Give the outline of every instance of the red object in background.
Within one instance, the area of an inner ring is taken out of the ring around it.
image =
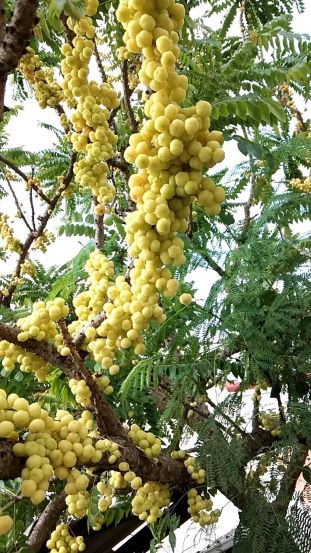
[[[233,383],[226,383],[225,386],[226,390],[230,393],[236,392],[239,388],[241,383],[238,381],[237,381]]]

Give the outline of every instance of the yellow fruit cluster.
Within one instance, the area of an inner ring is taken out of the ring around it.
[[[53,340],[58,334],[58,328],[56,322],[65,317],[69,314],[69,309],[62,298],[56,298],[46,303],[42,301],[38,301],[34,303],[32,312],[29,316],[22,318],[17,321],[17,326],[22,330],[18,335],[18,340],[22,342],[32,338],[39,341],[46,340]]]
[[[152,432],[147,432],[143,430],[136,424],[132,424],[128,433],[129,437],[137,447],[143,451],[146,456],[150,459],[157,459],[161,451],[161,444],[160,439],[155,436]]]
[[[278,413],[268,412],[265,413],[261,414],[260,419],[260,423],[263,428],[271,433],[271,435],[275,437],[281,435],[280,420]]]
[[[183,108],[179,105],[185,98],[188,84],[186,77],[176,72],[176,64],[179,54],[177,31],[183,26],[184,7],[173,0],[146,3],[141,0],[121,0],[117,12],[117,17],[125,30],[123,38],[128,52],[142,54],[144,58],[139,75],[140,82],[153,92],[145,104],[145,112],[148,119],[140,131],[130,137],[130,144],[125,153],[125,159],[130,163],[135,163],[139,171],[130,177],[129,182],[131,199],[137,204],[137,211],[128,215],[126,225],[126,239],[130,246],[129,252],[135,259],[134,269],[130,272],[133,291],[138,294],[148,285],[149,295],[156,295],[159,290],[170,298],[177,292],[177,286],[172,281],[170,271],[163,269],[163,265],[179,265],[184,263],[183,242],[175,233],[187,231],[191,203],[196,199],[209,215],[220,213],[220,205],[224,200],[224,190],[220,187],[216,187],[212,179],[204,176],[202,171],[225,159],[220,145],[224,142],[221,133],[217,131],[209,132],[211,109],[209,102],[201,101],[191,107]]]
[[[27,351],[20,347],[5,340],[1,340],[0,343],[0,358],[2,358],[2,364],[5,371],[10,372],[15,369],[16,363],[20,363],[20,370],[23,372],[33,373],[39,382],[44,382],[50,371],[50,367],[46,362],[36,355]]]
[[[295,188],[303,192],[310,193],[311,191],[311,177],[307,177],[303,180],[299,179],[300,178],[291,179],[289,182],[290,185]]]
[[[108,376],[107,375],[103,375],[100,373],[94,373],[93,378],[100,392],[101,392],[107,395],[111,394],[113,392],[113,388],[110,384],[110,380]],[[110,374],[117,374],[119,372],[119,368],[118,365],[112,365],[109,370]],[[112,373],[111,370],[115,367],[115,368],[116,373]]]
[[[183,450],[175,450],[170,453],[172,459],[184,459],[186,455],[186,452]]]
[[[120,490],[121,489],[126,489],[129,485],[129,484],[125,479],[121,472],[111,470],[111,475],[109,479],[109,483],[112,489]]]
[[[115,464],[117,461],[122,456],[117,443],[113,442],[108,439],[101,439],[96,442],[96,449],[101,452],[101,453],[106,455],[109,464]]]
[[[102,311],[104,305],[107,300],[107,292],[109,285],[109,279],[114,276],[113,262],[108,259],[101,251],[95,250],[90,255],[86,263],[85,268],[88,274],[87,282],[89,286],[87,291],[82,292],[72,301],[79,321],[74,321],[68,328],[73,335],[85,322],[91,321],[96,315]],[[86,338],[90,340],[96,336],[96,329],[91,328],[86,331]]]
[[[145,521],[149,524],[154,523],[162,514],[161,508],[169,506],[170,498],[168,486],[152,481],[148,481],[138,489],[132,501],[132,510],[134,515],[138,516],[139,519]]]
[[[254,389],[254,393],[251,399],[255,402],[256,401],[260,402],[261,398],[261,390],[260,386],[256,385]]]
[[[98,501],[98,507],[99,511],[103,513],[104,512],[111,506],[112,502],[112,490],[110,486],[101,481],[102,482],[98,482],[96,487],[98,491],[101,495]]]
[[[34,276],[36,273],[37,269],[34,263],[29,260],[26,260],[21,266],[21,275],[27,274],[31,276]]]
[[[72,515],[77,518],[84,516],[87,512],[90,506],[90,495],[88,491],[79,491],[75,494],[71,495],[67,495],[65,501],[68,508],[68,512]]]
[[[69,502],[76,505],[77,499],[74,492],[78,493],[83,492],[83,498],[88,484],[88,478],[76,470],[71,470],[79,462],[85,464],[92,463],[96,464],[101,460],[103,448],[100,439],[94,447],[90,432],[94,427],[94,421],[90,411],[83,411],[80,420],[74,420],[73,416],[67,411],[58,411],[54,420],[48,414],[38,403],[29,404],[27,400],[20,398],[15,394],[10,394],[7,398],[4,391],[0,390],[0,437],[18,440],[18,431],[29,431],[23,442],[17,442],[13,447],[14,454],[19,457],[26,457],[26,466],[22,472],[22,479],[21,494],[29,498],[36,505],[42,501],[49,486],[49,478],[54,474],[57,478],[67,480],[66,492],[70,494]],[[82,507],[78,502],[75,512]]]
[[[14,236],[12,228],[8,225],[8,215],[6,214],[0,213],[0,236],[2,239],[2,246],[5,250],[17,253],[21,253],[21,249],[19,241]]]
[[[203,484],[205,480],[206,472],[204,469],[200,468],[195,459],[195,458],[189,456],[185,459],[184,464],[187,470],[188,474],[190,474],[191,478],[197,482],[199,484]]]
[[[202,526],[209,525],[217,523],[221,512],[217,509],[211,512],[213,504],[210,499],[205,499],[198,494],[197,490],[194,488],[189,490],[187,494],[188,498],[188,511],[191,516],[193,521],[198,523]],[[206,511],[211,511],[210,513]]]
[[[64,524],[60,524],[56,526],[56,528],[51,534],[49,539],[46,543],[47,548],[53,553],[74,553],[81,552],[85,551],[86,547],[84,540],[82,536],[70,536],[68,525]]]
[[[76,180],[80,185],[90,187],[99,204],[108,204],[112,201],[115,191],[114,186],[108,182],[107,176],[108,168],[106,162],[113,154],[113,148],[117,141],[117,137],[113,133],[109,126],[110,109],[115,108],[120,104],[116,93],[106,82],[98,85],[97,81],[88,81],[89,63],[94,51],[94,44],[95,28],[90,17],[86,15],[78,20],[68,18],[67,22],[69,27],[75,34],[72,45],[66,44],[62,47],[63,60],[61,64],[61,69],[64,76],[63,89],[69,107],[76,107],[76,111],[71,115],[70,119],[74,133],[70,133],[70,139],[76,152],[84,152],[85,156],[75,163],[74,170]],[[86,14],[93,13],[96,8],[96,3],[87,3]]]
[[[65,487],[65,491],[68,495],[72,495],[76,494],[80,491],[86,491],[89,485],[89,479],[87,475],[86,474],[82,474],[78,469],[72,469],[67,478],[67,483]]]
[[[2,536],[8,533],[11,529],[13,525],[13,520],[9,515],[1,514],[0,515],[0,536]]]
[[[20,60],[19,64],[19,68],[26,80],[34,87],[35,97],[41,108],[54,107],[58,105],[63,99],[63,91],[59,84],[55,81],[52,70],[49,68],[44,67],[39,57],[37,56],[32,48],[28,47],[27,52]]]
[[[0,389],[0,438],[8,438],[12,440],[17,440],[19,436],[18,432],[27,429],[31,432],[35,432],[39,420],[41,432],[47,427],[50,428],[53,421],[46,411],[42,409],[38,403],[29,404],[27,400],[20,398],[17,394],[13,393],[7,395],[4,389]]]
[[[144,353],[144,347],[142,333],[148,327],[151,320],[161,322],[165,319],[162,308],[157,304],[158,296],[147,283],[153,273],[147,270],[143,272],[142,276],[145,280],[145,285],[138,294],[123,276],[114,277],[112,262],[108,260],[102,252],[95,250],[90,256],[85,268],[89,274],[88,281],[89,287],[87,291],[80,293],[73,301],[78,319],[69,325],[69,331],[73,335],[87,322],[91,322],[97,314],[103,311],[105,314],[105,318],[98,328],[91,327],[86,328],[83,346],[97,363],[112,376],[118,374],[119,366],[113,363],[116,350],[120,348],[126,348],[133,347],[135,353],[139,355]],[[97,385],[105,393],[111,393],[113,388],[109,386],[107,374],[97,379],[95,374]],[[177,282],[171,278],[167,285],[171,291],[176,290]],[[167,270],[163,269],[163,276]]]
[[[84,380],[77,380],[73,378],[71,378],[68,383],[71,390],[77,402],[78,403],[84,407],[88,407],[90,405],[91,399],[91,391]]]
[[[40,236],[39,235],[33,243],[33,249],[35,249],[40,250],[44,254],[47,250],[47,246],[48,246],[55,241],[55,237],[53,233],[47,230],[48,231],[44,231]]]

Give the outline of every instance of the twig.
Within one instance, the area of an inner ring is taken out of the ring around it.
[[[0,154],[0,162],[4,163],[6,165],[17,174],[27,183],[28,183],[29,179],[29,177],[18,167],[13,163],[2,156]],[[34,184],[29,185],[35,190],[35,191],[46,203],[51,204],[51,200],[41,191],[39,187],[38,187]]]
[[[104,218],[104,214],[97,214],[96,212],[96,208],[99,204],[96,197],[94,195],[93,197],[94,212],[95,228],[95,240],[96,248],[100,250],[101,250],[104,244],[104,223],[103,225]]]
[[[14,199],[16,207],[19,213],[21,218],[30,232],[32,232],[32,229],[27,220],[19,203],[19,201],[12,186],[10,181],[8,177],[5,177],[7,183],[11,193]]]
[[[29,196],[30,203],[31,209],[31,214],[33,230],[36,232],[35,216],[35,212],[33,200],[33,187],[30,187]]]
[[[133,111],[130,100],[131,93],[129,85],[128,76],[128,64],[126,59],[121,62],[121,76],[123,85],[124,95],[123,100],[124,104],[127,114],[130,126],[133,133],[137,133],[138,128],[138,124]]]
[[[242,225],[242,229],[240,235],[237,240],[238,242],[243,243],[245,242],[247,235],[247,234],[251,220],[251,209],[254,198],[256,184],[256,180],[255,175],[252,175],[251,180],[250,192],[248,200],[245,205],[244,208],[244,220]],[[252,159],[250,155],[250,159],[252,162]]]
[[[284,407],[281,400],[280,394],[279,392],[276,396],[277,401],[279,410],[280,421],[284,424],[286,423],[286,421]]]
[[[225,272],[218,263],[214,260],[212,258],[208,253],[201,250],[200,249],[200,254],[210,267],[222,277],[225,275]]]
[[[77,157],[77,153],[72,153],[68,169],[63,181],[59,186],[44,213],[40,218],[39,216],[40,223],[36,231],[37,232],[31,231],[22,246],[22,250],[14,270],[15,277],[18,278],[21,273],[21,268],[35,239],[42,235],[53,212],[63,192],[69,185],[73,177],[73,168]],[[6,307],[9,307],[11,302],[12,297],[17,285],[12,282],[5,296],[0,293],[0,303]]]
[[[67,24],[67,17],[63,12],[60,18],[60,19],[64,27],[65,35],[67,41],[71,46],[72,44],[72,42],[76,35],[75,34],[73,30],[71,30]]]
[[[97,64],[103,81],[106,82],[107,80],[107,76],[104,69],[98,48],[96,41],[96,39],[95,38],[93,42],[94,44],[94,51]]]
[[[260,413],[259,408],[260,404],[260,400],[256,397],[253,401],[252,421],[252,432],[253,434],[258,431],[260,426],[259,423],[259,419]]]
[[[227,415],[222,410],[220,413],[222,417],[244,437],[246,438],[248,435],[248,433],[247,433],[236,424],[234,420],[233,420]],[[205,399],[206,403],[207,403],[216,411],[218,410],[218,406],[207,396]]]

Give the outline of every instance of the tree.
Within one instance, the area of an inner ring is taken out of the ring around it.
[[[293,3],[288,0],[207,1],[208,14],[221,13],[222,25],[215,31],[206,26],[206,19],[191,21],[189,10],[202,2],[177,3],[173,0],[123,0],[100,4],[95,0],[14,1],[1,4],[0,37],[1,193],[12,197],[27,234],[19,239],[7,213],[1,215],[2,260],[15,256],[14,272],[1,278],[0,468],[1,486],[0,545],[7,551],[38,551],[45,545],[54,553],[85,550],[85,541],[69,532],[72,519],[87,516],[89,525],[97,530],[109,520],[118,523],[131,512],[151,525],[154,551],[166,532],[179,526],[169,507],[172,491],[188,494],[189,513],[202,527],[216,523],[221,513],[212,504],[218,489],[240,509],[240,523],[235,535],[235,553],[309,552],[310,523],[307,488],[293,496],[300,472],[310,484],[310,469],[304,465],[310,442],[310,241],[307,223],[310,218],[310,178],[303,175],[310,166],[311,145],[308,122],[294,102],[310,100],[310,42],[292,29]],[[5,97],[9,75],[18,102],[34,94],[41,108],[53,110],[59,115],[59,127],[48,126],[58,143],[37,153],[20,149],[17,135],[14,149],[7,146],[6,124],[20,112]],[[36,249],[47,253],[59,220],[58,235],[84,237],[86,244],[72,261],[49,269],[35,260]],[[193,300],[195,284],[186,277],[199,266],[216,275],[203,306]],[[222,137],[236,143],[244,159],[231,170],[225,168]],[[238,390],[215,405],[209,390],[223,386],[232,376],[242,382]],[[243,390],[255,386],[251,425],[241,417]],[[262,409],[260,390],[269,387],[278,409],[273,413]],[[240,17],[240,36],[228,33],[236,17]],[[90,76],[90,61],[98,63],[96,80]],[[29,210],[20,205],[23,194],[31,201]],[[188,436],[195,436],[195,448],[187,449]],[[302,12],[303,0],[296,0],[295,7]],[[119,80],[123,83],[121,97],[116,91]]]

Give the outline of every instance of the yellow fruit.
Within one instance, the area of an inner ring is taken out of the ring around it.
[[[32,433],[44,432],[45,428],[45,422],[41,419],[35,419],[29,423],[29,431]]]
[[[8,515],[0,515],[0,536],[7,534],[11,529],[13,525],[13,519]]]
[[[8,421],[3,421],[1,422],[0,423],[0,438],[5,438],[9,436],[14,430],[14,425],[12,422]]]
[[[191,294],[187,293],[183,293],[179,298],[179,300],[181,304],[186,306],[191,304],[192,302],[192,298]]]

